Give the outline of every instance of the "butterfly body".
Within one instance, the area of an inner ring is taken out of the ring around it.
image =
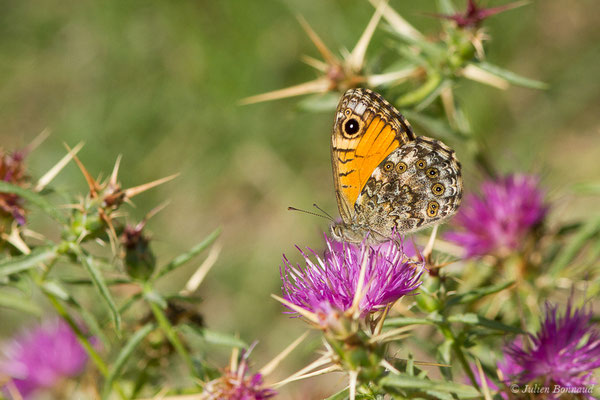
[[[338,106],[332,137],[332,158],[335,189],[342,221],[332,227],[332,234],[336,239],[356,243],[362,242],[365,238],[371,243],[380,243],[398,234],[409,233],[439,223],[453,215],[458,208],[462,195],[462,182],[459,163],[453,151],[438,140],[416,136],[409,124],[399,112],[379,95],[367,89],[351,89],[344,94]]]

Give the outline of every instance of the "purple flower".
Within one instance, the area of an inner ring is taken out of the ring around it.
[[[495,181],[486,181],[481,186],[481,196],[472,195],[466,196],[465,203],[454,219],[454,223],[458,228],[456,232],[451,232],[446,235],[447,239],[460,245],[466,250],[466,257],[474,257],[489,254],[504,256],[519,248],[524,239],[534,226],[542,221],[547,211],[547,207],[544,203],[544,193],[538,186],[538,179],[533,176],[518,174],[508,176]]]
[[[79,343],[74,333],[68,324],[61,319],[56,319],[44,323],[22,334],[3,347],[4,356],[0,363],[0,372],[12,378],[11,381],[25,399],[39,389],[55,387],[63,378],[74,377],[83,371],[87,358],[87,354]]]
[[[298,248],[305,260],[305,266],[294,267],[284,254],[281,275],[283,284],[282,289],[284,299],[310,312],[320,315],[330,315],[333,310],[346,311],[352,306],[357,288],[363,260],[366,266],[363,289],[358,307],[361,316],[381,309],[416,289],[421,284],[419,280],[425,263],[412,261],[406,256],[401,243],[390,241],[374,248],[364,243],[358,247],[348,243],[340,244],[325,236],[327,249],[322,257],[309,248],[309,255]]]
[[[583,307],[579,309],[574,309],[570,299],[563,316],[558,316],[558,310],[557,306],[546,305],[546,314],[539,332],[535,335],[530,334],[528,343],[519,338],[504,348],[504,362],[497,364],[506,383],[523,385],[534,382],[543,385],[558,385],[563,388],[582,388],[596,383],[592,375],[594,369],[600,368],[600,331],[592,327],[592,311]]]
[[[222,376],[205,384],[204,389],[205,393],[208,394],[210,399],[243,400],[265,400],[274,397],[277,393],[275,390],[263,387],[263,376],[259,373],[248,375],[248,359],[251,352],[256,343],[254,343],[247,351],[243,351],[238,364],[232,368],[231,366],[226,368]]]

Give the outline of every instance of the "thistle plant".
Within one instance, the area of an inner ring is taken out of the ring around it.
[[[513,392],[507,391],[509,383],[574,386],[590,391],[598,359],[592,314],[577,310],[572,317],[570,304],[562,321],[551,308],[540,334],[533,339],[533,347],[520,338],[506,348],[507,363],[516,367],[498,380],[486,354],[501,345],[501,339],[533,330],[543,301],[562,289],[585,285],[597,291],[598,264],[588,246],[598,240],[598,219],[557,226],[550,222],[552,203],[539,176],[519,169],[500,174],[480,135],[475,135],[467,114],[457,99],[461,81],[467,79],[500,89],[514,85],[543,90],[546,85],[487,62],[486,49],[490,34],[485,27],[485,19],[525,5],[523,1],[487,8],[469,0],[464,11],[458,11],[449,0],[440,0],[434,17],[440,20],[441,32],[422,34],[385,1],[370,1],[376,9],[355,47],[342,58],[334,54],[306,20],[299,16],[300,25],[323,57],[323,61],[304,56],[303,61],[320,72],[316,80],[243,99],[245,104],[306,95],[299,105],[307,111],[332,110],[343,91],[356,86],[376,89],[427,135],[446,139],[467,153],[485,178],[480,195],[469,194],[449,230],[437,238],[437,227],[427,236],[416,235],[416,241],[427,245],[417,254],[406,255],[404,246],[410,239],[401,237],[380,247],[325,241],[323,253],[309,249],[301,252],[304,264],[295,266],[285,255],[281,269],[283,297],[273,296],[286,307],[322,333],[325,348],[318,359],[291,377],[292,381],[343,370],[348,376],[348,387],[330,398],[379,398],[385,395],[395,398],[491,398],[495,395],[513,398],[525,397],[519,385]],[[369,57],[368,46],[382,24],[389,54]],[[581,370],[575,370],[569,360],[572,351],[583,356]],[[416,361],[412,353],[424,350],[431,358]],[[432,366],[438,367],[442,379],[429,378]],[[394,357],[394,348],[404,349],[408,357]],[[558,371],[572,371],[576,379],[557,378],[566,374]],[[575,328],[582,315],[587,315],[581,329]],[[573,261],[586,259],[585,266],[572,266]],[[540,351],[550,360],[540,364]],[[397,60],[386,67],[381,60]],[[588,332],[590,341],[580,344]],[[537,367],[545,369],[543,374],[536,374]]]
[[[489,18],[521,18],[520,10],[529,4],[520,1],[486,6],[473,0],[458,8],[451,0],[436,0],[437,12],[418,15],[436,22],[435,31],[421,32],[408,21],[416,16],[403,15],[401,6],[378,0],[363,3],[372,13],[356,31],[357,40],[348,51],[332,51],[340,42],[313,29],[308,19],[298,15],[298,33],[304,32],[321,57],[301,56],[302,60],[318,73],[315,79],[241,100],[244,105],[298,96],[301,110],[332,112],[342,92],[354,87],[374,88],[413,123],[415,134],[440,139],[455,149],[463,164],[465,198],[460,211],[448,224],[372,244],[367,235],[361,244],[339,242],[327,236],[311,248],[297,246],[298,253],[285,253],[279,267],[268,265],[281,292],[264,292],[264,302],[276,299],[282,322],[305,331],[261,368],[257,352],[274,348],[267,341],[269,325],[262,326],[264,337],[245,338],[243,326],[231,332],[221,332],[206,315],[200,288],[222,251],[236,251],[220,242],[220,227],[206,227],[208,234],[190,249],[167,261],[157,249],[152,228],[153,217],[166,207],[167,201],[149,207],[141,221],[127,213],[140,194],[164,184],[172,189],[178,173],[128,188],[120,184],[121,155],[108,175],[93,172],[82,153],[82,143],[70,148],[40,176],[26,166],[47,135],[46,131],[22,149],[0,149],[0,307],[19,312],[25,327],[3,326],[5,337],[0,344],[0,397],[17,400],[43,398],[260,400],[278,398],[313,398],[312,390],[331,376],[345,379],[327,395],[329,399],[590,399],[599,397],[600,343],[596,298],[600,290],[600,217],[592,215],[572,221],[560,213],[567,193],[599,194],[597,182],[573,187],[553,187],[539,169],[530,170],[516,162],[507,168],[488,147],[488,135],[471,122],[471,111],[461,101],[466,80],[502,90],[514,85],[541,91],[548,85],[488,61],[494,32],[486,26]],[[71,181],[65,189],[54,180],[67,165],[76,165],[87,188],[81,193]],[[173,274],[202,256],[202,262],[181,284]],[[297,372],[282,374],[284,361],[296,350],[304,350],[294,364]],[[265,308],[263,303],[251,305],[255,310]],[[200,221],[205,210],[196,210]],[[370,45],[380,39],[382,46]]]

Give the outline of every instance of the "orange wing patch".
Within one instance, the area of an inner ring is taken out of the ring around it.
[[[338,188],[348,204],[353,205],[375,168],[394,150],[399,147],[399,142],[396,138],[396,131],[377,115],[367,126],[364,135],[354,140],[343,139],[334,141],[336,145],[333,150],[334,155],[337,159]]]
[[[403,144],[416,139],[408,122],[395,108],[376,93],[368,89],[349,89],[342,97],[336,111],[336,118],[334,124],[331,145],[334,183],[338,205],[342,219],[345,223],[351,223],[354,215],[354,205],[363,188],[375,169],[386,157]]]

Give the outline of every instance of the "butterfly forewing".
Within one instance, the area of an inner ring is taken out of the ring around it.
[[[339,210],[344,223],[351,223],[355,215],[354,205],[374,170],[388,155],[401,146],[415,139],[415,135],[406,119],[391,105],[378,94],[367,89],[350,89],[343,96],[338,105],[333,129],[331,146],[334,182]]]

